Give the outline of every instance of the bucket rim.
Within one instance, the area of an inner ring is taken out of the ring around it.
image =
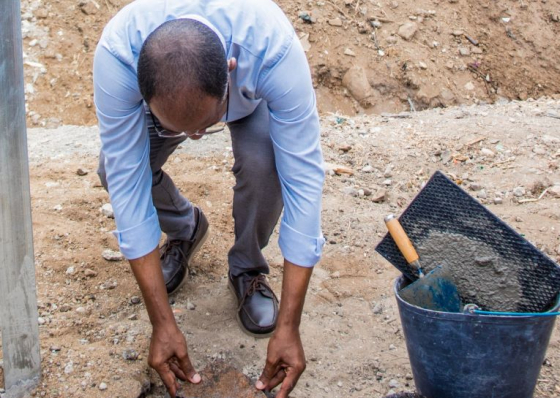
[[[529,320],[540,322],[547,320],[555,321],[556,316],[544,317],[536,315],[534,316],[529,315],[525,316],[507,315],[478,314],[474,313],[452,312],[439,311],[423,308],[405,301],[399,294],[400,289],[399,288],[406,278],[403,274],[394,279],[393,286],[393,290],[397,299],[398,303],[407,307],[409,311],[413,311],[424,316],[432,318],[447,318],[447,320],[454,320],[463,322],[467,319],[479,321],[488,320],[492,322],[509,320],[516,321],[523,318],[526,323]],[[556,303],[552,308],[546,311],[542,313],[555,312],[560,309],[560,293],[557,298]]]

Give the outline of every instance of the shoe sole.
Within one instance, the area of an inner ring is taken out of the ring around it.
[[[254,333],[246,329],[241,320],[239,313],[240,312],[236,310],[236,319],[239,326],[242,332],[251,337],[257,338],[258,339],[267,338],[271,337],[274,333],[274,331],[267,333],[260,334]],[[236,293],[232,283],[231,282],[228,276],[228,287],[234,297],[236,302],[239,300]]]
[[[200,240],[198,244],[191,253],[189,257],[187,259],[187,264],[190,264],[190,260],[195,257],[195,256],[204,244],[208,237],[210,232],[210,226],[208,226],[208,227],[202,238]],[[185,283],[188,278],[189,275],[188,268],[185,276],[176,289],[169,293],[168,294],[169,296],[179,291],[181,288]]]

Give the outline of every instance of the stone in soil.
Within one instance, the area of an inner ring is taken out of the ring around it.
[[[418,25],[414,22],[408,22],[402,25],[401,25],[398,31],[399,36],[408,41],[412,39],[415,35],[418,29]]]
[[[263,392],[258,391],[255,387],[253,382],[248,377],[232,366],[227,364],[223,361],[215,361],[208,365],[200,374],[202,378],[202,382],[196,385],[187,383],[183,384],[177,396],[184,398],[209,397],[216,398],[228,398],[232,397],[255,398],[266,398]]]

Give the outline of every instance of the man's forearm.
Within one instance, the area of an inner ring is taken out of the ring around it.
[[[277,326],[278,329],[285,329],[298,330],[300,324],[305,298],[313,268],[300,267],[286,260],[284,262],[284,272],[279,316]]]
[[[142,293],[151,322],[154,327],[167,324],[171,322],[175,323],[175,319],[168,301],[168,297],[161,269],[159,251],[157,247],[147,255],[134,260],[130,260],[132,270]]]

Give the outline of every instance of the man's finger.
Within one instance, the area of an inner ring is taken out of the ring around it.
[[[276,398],[288,398],[290,393],[295,387],[299,378],[303,372],[303,370],[299,371],[294,370],[294,368],[288,368],[286,371],[286,376],[282,383],[281,388],[279,392],[276,396]]]
[[[198,384],[201,380],[201,376],[197,373],[192,365],[190,360],[188,354],[186,354],[180,358],[178,358],[180,367],[186,376],[186,379],[190,382],[194,384]]]
[[[281,368],[280,368],[276,374],[269,382],[267,386],[266,385],[267,390],[272,390],[281,383],[286,377],[286,373],[285,369]]]
[[[278,371],[279,368],[275,362],[270,361],[267,359],[264,369],[256,384],[256,388],[260,390],[267,389],[270,381]]]
[[[159,368],[155,369],[159,375],[165,386],[168,391],[171,398],[176,398],[176,393],[179,387],[179,385],[176,379],[174,374],[167,365],[164,365]]]
[[[187,378],[185,374],[182,370],[178,365],[177,363],[173,362],[170,363],[170,368],[173,373],[181,380],[183,381],[187,381]]]

